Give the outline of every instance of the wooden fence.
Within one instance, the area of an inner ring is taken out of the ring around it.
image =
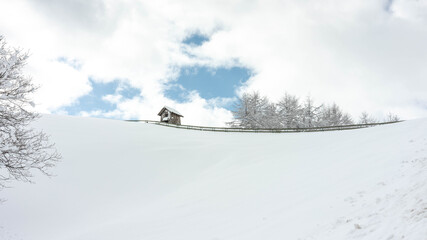
[[[303,128],[265,128],[251,129],[245,128],[209,127],[204,126],[182,125],[178,125],[162,122],[150,120],[125,120],[131,122],[141,122],[158,125],[176,128],[194,130],[204,131],[225,132],[239,132],[262,133],[281,133],[304,132],[317,132],[328,131],[347,130],[365,128],[374,126],[391,124],[401,122],[403,121],[384,122],[380,123],[360,124],[347,125],[337,126],[317,127]]]

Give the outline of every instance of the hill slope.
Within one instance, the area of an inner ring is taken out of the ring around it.
[[[402,239],[427,239],[427,120],[423,119],[365,129],[331,132],[272,134],[203,132],[170,128],[142,123],[58,116],[45,116],[34,125],[49,133],[64,158],[54,170],[56,177],[35,176],[36,184],[19,183],[1,192],[1,197],[9,200],[0,206],[0,239],[52,240],[179,239],[218,239]]]

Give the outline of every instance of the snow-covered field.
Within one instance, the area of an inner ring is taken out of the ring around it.
[[[364,129],[332,132],[271,134],[265,133],[223,133],[186,130],[133,122],[60,116],[45,116],[34,125],[50,134],[63,158],[54,170],[56,176],[51,178],[41,175],[35,177],[36,184],[15,183],[12,188],[1,191],[0,197],[8,200],[0,206],[0,239],[49,240],[224,240],[249,239],[253,240],[298,239],[427,239],[427,120],[423,119]]]

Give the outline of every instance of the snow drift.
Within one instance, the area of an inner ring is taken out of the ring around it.
[[[64,158],[53,171],[56,176],[51,178],[41,175],[34,176],[35,184],[15,183],[12,188],[1,191],[0,197],[8,200],[0,206],[0,239],[51,240],[134,240],[150,239],[157,240],[271,239],[427,239],[427,119],[356,130],[310,133],[228,133],[206,132],[170,128],[143,123],[60,116],[45,116],[34,125],[49,134]]]

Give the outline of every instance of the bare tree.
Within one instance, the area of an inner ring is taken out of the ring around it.
[[[285,93],[285,94],[280,100],[277,105],[280,118],[281,122],[280,120],[281,127],[286,128],[297,128],[301,126],[300,120],[302,111],[298,98],[294,96],[287,93]]]
[[[265,106],[264,106],[262,118],[262,128],[281,128],[280,122],[280,118],[279,113],[278,113],[276,104],[269,102],[267,98],[266,97],[267,101]]]
[[[353,122],[349,114],[343,112],[339,106],[335,103],[331,104],[333,105],[327,106],[323,106],[320,113],[319,123],[318,126],[336,126],[353,124]]]
[[[359,118],[359,123],[362,124],[376,123],[377,122],[375,118],[371,117],[365,110],[364,112],[362,112]]]
[[[385,121],[390,122],[395,122],[400,121],[400,117],[396,114],[390,112],[390,114],[389,112],[385,120]]]
[[[275,108],[274,104],[271,104],[266,97],[260,95],[259,92],[253,92],[251,93],[244,93],[241,98],[239,98],[237,103],[235,104],[233,114],[235,120],[228,124],[234,127],[253,128],[272,128],[271,123],[271,114],[275,112]]]
[[[319,122],[319,116],[321,108],[324,105],[317,106],[314,104],[314,100],[309,96],[307,96],[303,104],[303,106],[301,110],[301,120],[300,120],[303,127],[314,127],[318,126]]]
[[[60,158],[60,156],[49,142],[48,137],[45,133],[32,129],[28,126],[32,121],[39,117],[38,114],[32,112],[27,109],[34,104],[29,100],[29,95],[35,92],[36,88],[32,83],[30,78],[23,75],[22,70],[28,57],[28,53],[22,52],[22,50],[7,47],[5,42],[2,36],[0,36],[0,189],[5,187],[8,182],[13,180],[26,181],[30,181],[33,170],[38,170],[45,174],[49,175],[48,169],[53,166]]]

